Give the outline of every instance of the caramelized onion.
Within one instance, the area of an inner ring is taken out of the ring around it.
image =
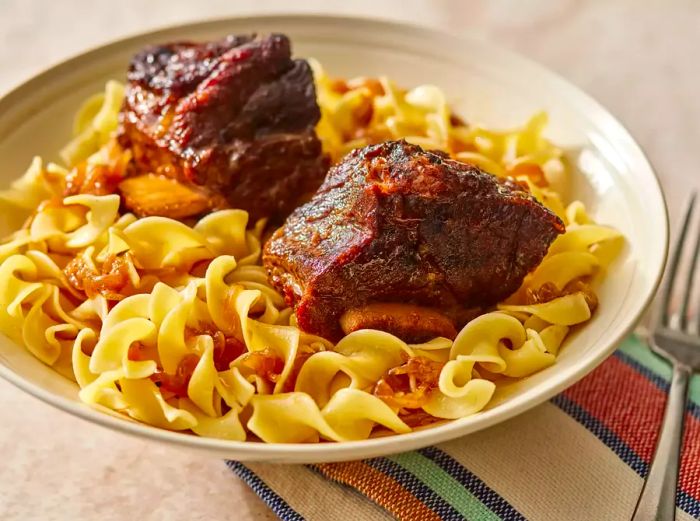
[[[103,264],[99,272],[90,266],[81,255],[76,256],[65,267],[64,272],[70,284],[80,291],[84,291],[88,298],[92,298],[97,295],[101,295],[108,300],[118,301],[134,291],[129,276],[129,265],[132,261],[131,254],[128,252],[121,255],[109,255]]]
[[[258,376],[273,383],[277,381],[284,367],[284,360],[277,355],[270,347],[259,351],[249,352],[244,355],[241,360],[241,366],[245,367]]]
[[[126,176],[128,166],[131,160],[131,152],[123,150],[119,145],[116,140],[112,139],[102,148],[103,155],[107,160],[106,164],[89,163],[84,161],[74,167],[66,177],[64,195],[86,194],[101,195],[116,193],[118,185]]]
[[[577,278],[569,282],[565,287],[560,290],[551,282],[547,282],[536,289],[528,288],[525,293],[526,304],[537,304],[549,302],[557,298],[579,292],[582,293],[591,312],[594,312],[598,305],[598,300],[597,296],[588,283],[581,278]]]
[[[129,347],[127,355],[129,360],[134,361],[142,361],[148,359],[145,355],[145,346],[140,342],[133,342]]]
[[[376,383],[373,393],[390,406],[402,409],[417,409],[421,407],[428,401],[430,394],[438,385],[438,379],[444,363],[434,361],[422,356],[411,357],[402,365],[389,370],[385,376]]]
[[[214,351],[213,355],[215,367],[217,371],[224,371],[229,369],[231,362],[246,352],[245,344],[233,336],[227,336],[212,324],[201,324],[196,328],[187,327],[185,331],[186,338],[191,338],[202,335],[209,335],[213,339],[214,345]]]
[[[289,375],[284,383],[283,388],[283,392],[290,392],[294,390],[296,383],[297,378],[303,364],[307,361],[310,356],[314,354],[314,351],[304,351],[298,353],[292,365]]]
[[[187,354],[181,360],[174,374],[158,372],[150,377],[162,391],[170,392],[180,397],[187,397],[187,388],[192,375],[199,361],[199,356],[195,354]]]
[[[399,413],[399,418],[410,427],[413,428],[429,425],[441,421],[441,419],[431,415],[420,409],[413,409],[411,410],[404,410]]]

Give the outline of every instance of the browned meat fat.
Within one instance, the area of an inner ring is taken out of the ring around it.
[[[342,336],[340,318],[347,310],[361,310],[344,316],[344,325],[352,317],[352,330],[361,327],[365,305],[376,303],[405,303],[438,311],[458,326],[474,314],[474,307],[489,306],[511,294],[520,286],[525,275],[540,263],[553,239],[565,230],[561,220],[513,182],[504,182],[470,165],[451,160],[402,141],[392,141],[354,151],[330,170],[326,180],[310,202],[296,209],[265,245],[263,259],[271,282],[295,309],[299,325],[304,330],[334,340]],[[411,324],[432,323],[436,321],[383,317],[383,323],[400,323],[400,332],[406,341],[425,337],[426,330],[406,331]],[[377,324],[376,311],[364,313],[368,324]],[[381,312],[386,316],[392,308],[384,307]]]
[[[248,36],[230,36],[222,40],[208,43],[181,42],[146,48],[134,57],[129,68],[125,101],[120,116],[119,143],[132,150],[136,174],[154,174],[166,176],[190,187],[190,192],[211,194],[208,211],[226,206],[248,210],[253,219],[261,217],[283,218],[297,205],[302,195],[312,193],[320,185],[328,166],[314,128],[320,117],[311,70],[304,60],[292,59],[289,39],[285,35],[274,34],[263,38]],[[144,191],[145,183],[126,187],[132,195],[124,203],[141,214],[164,212],[157,204],[137,202],[133,194]],[[203,212],[200,203],[191,206],[190,215]],[[181,204],[178,208],[178,218],[188,209]]]

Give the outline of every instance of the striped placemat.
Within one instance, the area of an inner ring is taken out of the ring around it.
[[[631,515],[652,457],[669,384],[670,367],[652,354],[639,340],[630,336],[616,353],[587,377],[547,403],[502,424],[452,442],[392,456],[346,463],[299,466],[226,462],[233,472],[237,473],[283,520],[368,520],[397,518],[404,520],[627,520]],[[696,376],[691,385],[691,400],[687,412],[681,481],[677,501],[677,520],[700,519],[700,380]]]

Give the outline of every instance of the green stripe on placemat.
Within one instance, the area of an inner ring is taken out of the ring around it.
[[[502,519],[491,511],[462,484],[444,471],[437,465],[429,459],[416,452],[409,452],[387,457],[392,461],[414,475],[435,493],[467,519],[477,519],[487,521],[498,521]]]
[[[653,353],[646,345],[642,339],[636,336],[629,336],[620,345],[618,349],[623,353],[659,377],[667,381],[671,379],[672,371],[671,364]],[[691,380],[689,392],[689,397],[695,404],[700,405],[700,377],[695,376]]]

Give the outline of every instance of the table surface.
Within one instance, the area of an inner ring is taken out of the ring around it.
[[[293,3],[296,12],[326,12],[367,15],[417,22],[455,32],[467,32],[515,50],[545,64],[596,97],[625,124],[645,150],[660,175],[674,223],[689,186],[700,186],[700,69],[695,65],[700,44],[700,6],[696,0],[653,1],[619,0],[615,2],[563,0],[480,1],[356,0],[332,3],[318,0]],[[204,519],[262,520],[276,518],[262,502],[218,460],[115,433],[67,415],[23,393],[4,381],[0,383],[0,519],[166,519],[170,521]],[[48,65],[113,38],[177,22],[230,15],[291,11],[286,2],[249,0],[186,1],[150,0],[145,12],[139,0],[85,1],[0,0],[0,94]]]

